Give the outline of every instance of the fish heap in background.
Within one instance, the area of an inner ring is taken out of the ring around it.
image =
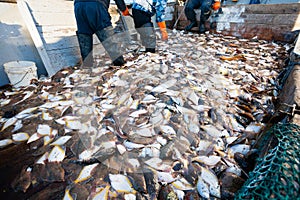
[[[124,55],[128,63],[121,68],[112,68],[108,62],[91,69],[79,69],[69,68],[62,70],[47,81],[38,82],[20,90],[9,90],[1,92],[0,147],[2,151],[24,142],[30,150],[32,163],[25,166],[12,184],[15,190],[26,192],[44,183],[62,182],[66,185],[60,194],[61,199],[183,199],[232,198],[247,176],[243,166],[236,160],[256,151],[252,147],[258,134],[263,130],[274,110],[273,101],[278,94],[276,78],[284,65],[284,61],[288,56],[289,45],[277,44],[259,40],[250,40],[218,35],[202,35],[194,34],[184,35],[180,32],[174,31],[167,43],[158,43],[158,52],[154,54],[134,51],[135,45]]]

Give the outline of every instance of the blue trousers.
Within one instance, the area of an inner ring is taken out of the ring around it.
[[[77,33],[80,34],[84,34],[91,35],[97,32],[102,30],[107,27],[112,26],[111,21],[111,17],[107,9],[102,3],[98,2],[76,2],[74,6],[74,10],[77,26]]]
[[[260,0],[250,0],[250,3],[248,4],[260,4]]]

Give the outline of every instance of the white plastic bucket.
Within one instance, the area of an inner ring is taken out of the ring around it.
[[[31,80],[33,79],[37,79],[37,68],[34,62],[28,61],[11,61],[13,62],[8,62],[4,64],[4,69],[9,79],[11,84],[15,87],[25,86],[29,85]]]

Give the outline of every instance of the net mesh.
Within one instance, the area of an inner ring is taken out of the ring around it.
[[[268,131],[267,135],[274,135],[278,141],[278,145],[269,151],[267,155],[259,159],[255,168],[250,174],[249,178],[237,194],[235,199],[239,200],[250,199],[294,199],[300,200],[300,175],[299,171],[300,167],[300,139],[299,135],[300,131],[300,127],[294,124],[276,124]]]

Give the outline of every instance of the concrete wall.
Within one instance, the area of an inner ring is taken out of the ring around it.
[[[70,66],[74,66],[80,59],[77,39],[76,34],[76,21],[75,21],[73,1],[59,0],[45,0],[41,1],[37,0],[26,0],[28,6],[31,12],[32,17],[34,21],[48,55],[53,71],[57,71],[63,68]]]
[[[4,85],[9,83],[9,80],[4,70],[3,64],[10,61],[24,60],[31,61],[35,62],[38,69],[37,71],[39,76],[43,74],[44,75],[48,74],[47,73],[37,51],[35,47],[21,15],[20,14],[18,9],[17,4],[7,3],[0,3],[0,86]]]

